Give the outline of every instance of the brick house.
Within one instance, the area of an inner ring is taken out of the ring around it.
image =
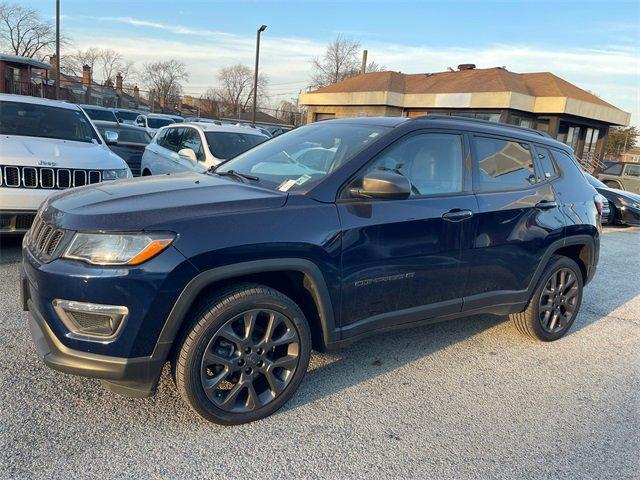
[[[307,106],[307,123],[332,118],[359,116],[416,116],[434,113],[467,116],[528,127],[544,131],[572,147],[579,158],[602,159],[610,125],[629,125],[630,115],[596,96],[548,72],[519,74],[500,67],[477,70],[473,64],[459,66],[457,71],[421,74],[406,74],[391,71],[366,73],[349,78],[341,82],[300,95],[300,103]]]

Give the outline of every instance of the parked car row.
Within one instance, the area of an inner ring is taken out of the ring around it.
[[[607,201],[609,212],[603,212],[603,223],[608,224],[619,225],[640,226],[640,195],[636,193],[615,188],[611,188],[610,184],[606,184],[589,174],[584,173],[590,183]]]

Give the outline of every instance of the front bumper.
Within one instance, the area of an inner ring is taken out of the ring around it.
[[[105,387],[117,393],[132,397],[147,397],[154,393],[161,373],[166,356],[157,351],[149,357],[123,358],[78,351],[67,347],[57,338],[35,306],[32,300],[28,299],[26,303],[31,316],[29,323],[29,328],[38,352],[46,365],[53,369],[66,373],[100,379]]]

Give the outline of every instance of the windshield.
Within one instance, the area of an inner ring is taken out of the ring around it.
[[[0,134],[62,139],[71,141],[90,142],[95,141],[100,143],[99,137],[85,116],[80,110],[17,102],[0,102]]]
[[[284,191],[306,190],[321,180],[328,174],[347,162],[366,146],[388,130],[388,127],[339,123],[317,123],[297,129],[276,137],[261,145],[221,165],[216,171],[223,172],[234,171],[259,177],[259,183],[267,187]]]
[[[116,121],[114,113],[110,111],[106,110],[95,109],[87,108],[83,108],[88,117],[93,120]]]
[[[155,129],[175,123],[172,119],[158,118],[148,117],[147,119],[147,123],[150,128],[154,128]]]
[[[205,132],[205,136],[209,145],[210,152],[218,159],[225,160],[232,158],[267,140],[267,138],[260,135],[249,134],[233,132]]]
[[[118,133],[118,144],[126,143],[146,145],[151,142],[151,136],[144,130],[142,130],[118,127],[113,127],[97,126],[98,130],[104,139],[106,135],[105,131],[113,131]]]
[[[117,110],[116,113],[117,117],[121,119],[121,120],[134,121],[136,120],[139,114],[136,112],[131,112],[127,111]]]

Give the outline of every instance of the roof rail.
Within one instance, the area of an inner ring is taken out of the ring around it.
[[[502,128],[505,127],[539,135],[545,137],[554,138],[546,132],[545,132],[530,128],[505,123],[497,122],[470,117],[454,115],[434,114],[428,114],[415,117],[412,119],[422,119],[445,120],[455,120],[478,123],[490,126],[497,126]]]

